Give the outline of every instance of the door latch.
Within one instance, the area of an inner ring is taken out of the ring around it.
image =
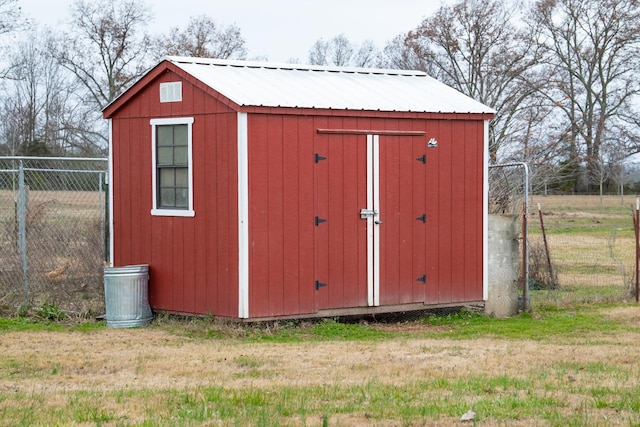
[[[366,219],[369,217],[373,217],[378,215],[378,211],[374,209],[361,209],[360,214],[362,219]]]

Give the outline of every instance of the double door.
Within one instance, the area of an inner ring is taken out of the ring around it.
[[[323,136],[316,141],[315,166],[315,268],[316,306],[318,310],[327,309],[402,304],[424,302],[427,283],[427,236],[426,175],[427,161],[425,139],[421,136],[344,134]]]

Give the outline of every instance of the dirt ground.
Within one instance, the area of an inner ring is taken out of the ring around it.
[[[11,332],[0,335],[0,351],[3,361],[0,365],[0,391],[16,391],[54,394],[58,391],[95,390],[175,388],[222,385],[226,388],[321,385],[325,384],[360,384],[373,380],[383,383],[401,384],[420,378],[456,378],[471,375],[495,375],[524,376],[559,362],[586,364],[601,363],[636,364],[640,348],[637,334],[629,333],[574,338],[560,341],[510,340],[486,338],[458,340],[406,337],[371,342],[341,341],[286,343],[255,343],[231,339],[195,339],[152,326],[138,329],[105,329],[87,332]],[[637,325],[640,321],[640,307],[629,307],[606,312],[613,318]],[[417,323],[405,326],[414,334],[435,327]],[[261,375],[242,375],[249,370],[257,370]],[[380,328],[404,328],[400,326],[384,326]]]

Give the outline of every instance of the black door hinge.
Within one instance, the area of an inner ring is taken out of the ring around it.
[[[426,213],[421,216],[416,218],[416,220],[421,221],[424,223],[426,223],[427,216]]]
[[[426,274],[416,279],[416,281],[418,281],[422,282],[426,284],[426,279],[427,281]]]
[[[319,226],[319,224],[326,222],[327,222],[327,219],[321,218],[317,216],[315,216],[315,226]]]
[[[425,153],[423,156],[416,158],[416,160],[422,162],[422,163],[426,164],[427,160],[427,157]]]
[[[327,286],[327,283],[323,283],[317,280],[315,282],[315,289],[318,290],[322,287],[323,287]]]
[[[326,157],[321,156],[317,153],[315,153],[315,163],[319,163],[320,161],[325,160],[328,158]]]

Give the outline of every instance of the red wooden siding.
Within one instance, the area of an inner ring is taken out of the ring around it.
[[[150,265],[150,302],[153,309],[192,313],[209,313],[221,316],[236,317],[238,304],[237,281],[238,246],[237,231],[237,113],[194,86],[183,81],[183,102],[159,104],[159,82],[180,80],[179,76],[169,72],[162,74],[117,111],[112,118],[114,168],[112,182],[114,189],[114,266],[143,263]],[[193,177],[195,218],[150,216],[153,189],[151,185],[151,133],[150,118],[167,118],[172,117],[194,117],[193,132]]]
[[[326,221],[315,226],[316,242],[316,269],[315,280],[325,285],[316,290],[316,305],[318,310],[325,309],[367,306],[367,270],[366,223],[360,218],[359,211],[367,205],[366,183],[367,179],[366,159],[367,153],[366,136],[362,135],[317,135],[316,151],[323,159],[313,165],[316,172],[316,179],[314,191],[316,198],[315,215]]]
[[[249,151],[249,207],[250,265],[249,308],[251,317],[257,317],[311,313],[315,312],[313,286],[313,169],[312,165],[314,128],[312,118],[301,119],[295,116],[267,115],[249,115],[248,127]]]
[[[250,269],[249,302],[250,318],[314,313],[318,310],[367,306],[367,267],[366,222],[360,218],[359,211],[366,206],[366,130],[423,130],[424,136],[380,135],[381,169],[381,202],[385,204],[382,231],[380,294],[380,305],[422,302],[433,304],[478,301],[482,299],[482,262],[483,121],[399,119],[314,116],[296,116],[280,114],[249,114]],[[361,129],[361,133],[317,133],[318,129]],[[431,137],[438,142],[438,148],[426,148]],[[328,221],[315,225],[315,216]],[[316,281],[328,285],[315,290]],[[313,161],[316,153],[327,160]],[[427,223],[417,219],[426,213]],[[426,154],[426,164],[417,160]],[[426,284],[418,279],[426,275]]]
[[[417,219],[427,214],[425,189],[427,164],[417,159],[426,154],[426,145],[424,137],[406,136],[381,136],[380,141],[380,171],[381,225],[380,296],[380,305],[387,305],[420,302],[425,302],[426,274],[426,221]]]
[[[482,301],[483,235],[483,151],[484,125],[483,121],[455,120],[441,120],[427,122],[427,139],[434,137],[438,143],[438,148],[427,148],[428,163],[427,172],[428,228],[427,247],[428,271],[427,275],[426,302],[430,304],[443,304],[476,301]]]

